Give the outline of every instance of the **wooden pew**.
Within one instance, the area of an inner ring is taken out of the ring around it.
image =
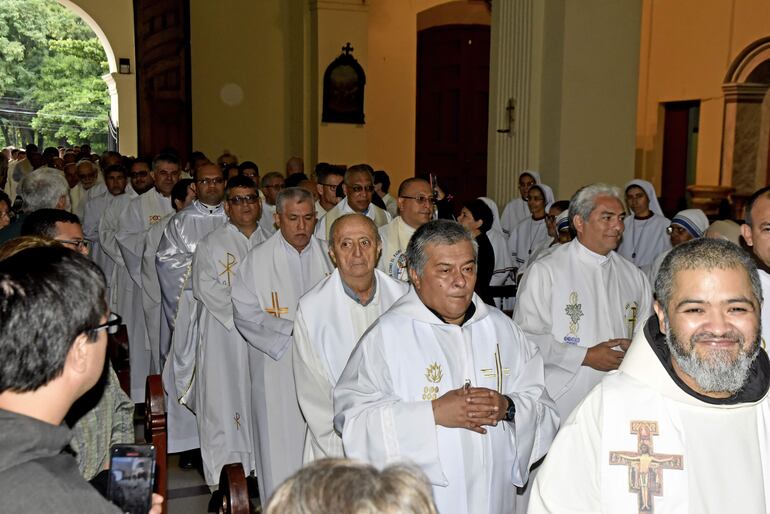
[[[162,495],[164,499],[162,509],[163,514],[167,512],[168,471],[167,464],[167,437],[165,400],[161,377],[160,375],[148,375],[146,383],[145,418],[145,441],[154,445],[156,450],[156,469],[155,492]]]
[[[130,371],[129,356],[128,335],[126,325],[121,325],[115,334],[108,334],[108,355],[111,363],[115,371],[123,391],[130,396]]]
[[[220,479],[218,492],[221,496],[221,504],[218,510],[219,514],[251,514],[252,509],[249,497],[248,487],[243,467],[241,463],[233,463],[224,466],[220,474]]]

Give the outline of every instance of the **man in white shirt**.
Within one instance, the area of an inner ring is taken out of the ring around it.
[[[558,427],[555,407],[544,388],[542,360],[537,348],[509,318],[474,294],[477,252],[470,233],[456,222],[435,219],[417,229],[406,252],[412,288],[366,332],[354,350],[334,390],[335,426],[341,434],[346,456],[384,467],[395,461],[410,461],[422,468],[431,483],[439,512],[475,514],[513,512],[515,488],[527,482],[530,466],[544,455]]]
[[[656,280],[655,314],[645,321],[644,328],[636,336],[617,373],[606,376],[563,425],[534,483],[529,509],[530,514],[573,512],[589,513],[652,512],[659,514],[688,512],[709,513],[731,512],[770,513],[770,490],[766,478],[770,469],[770,396],[770,365],[766,352],[760,346],[760,311],[763,291],[753,261],[742,249],[727,241],[701,238],[676,246],[665,259]]]
[[[741,228],[741,234],[756,260],[763,291],[765,298],[770,298],[770,229],[770,185],[753,193],[746,204],[744,214],[745,221]],[[762,307],[762,338],[765,345],[770,339],[770,302],[765,302]]]
[[[337,195],[337,189],[339,185],[343,181],[344,173],[340,168],[331,165],[327,163],[319,163],[316,167],[315,171],[316,177],[316,187],[319,197],[315,204],[317,217],[319,219],[335,206],[339,203],[340,199]]]
[[[299,403],[308,426],[303,462],[330,457],[343,457],[342,440],[333,425],[332,391],[357,341],[367,328],[399,298],[408,291],[408,284],[389,277],[374,267],[382,248],[376,225],[367,217],[357,214],[347,214],[335,220],[330,233],[330,256],[337,268],[330,276],[324,279],[300,299],[294,326],[293,360],[295,381]]]

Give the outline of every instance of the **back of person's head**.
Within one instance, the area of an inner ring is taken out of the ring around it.
[[[341,169],[328,163],[323,162],[316,164],[315,170],[315,174],[317,183],[322,184],[327,182],[326,178],[333,175],[344,177],[344,171]]]
[[[249,169],[257,171],[256,172],[258,176],[259,174],[259,168],[257,164],[252,161],[244,161],[237,166],[237,167],[240,174],[243,174],[244,171]]]
[[[51,209],[45,208],[33,212],[26,217],[22,224],[20,235],[25,236],[32,235],[46,237],[54,240],[58,234],[56,223],[66,223],[81,224],[77,215],[61,209]]]
[[[388,193],[391,183],[390,179],[387,173],[383,170],[379,170],[374,172],[373,177],[373,184],[381,184],[381,189],[384,193]]]
[[[391,466],[381,471],[368,464],[342,459],[323,459],[311,463],[288,479],[276,490],[267,506],[264,514],[437,514],[430,485],[420,469],[408,466]]]
[[[91,341],[96,339],[96,334],[90,331],[99,325],[102,317],[108,313],[105,295],[106,285],[104,276],[98,266],[88,259],[64,247],[53,246],[26,249],[0,262],[0,331],[3,335],[0,340],[0,393],[8,391],[19,393],[37,390],[62,374],[68,353],[78,335],[85,333]]]
[[[184,204],[187,198],[189,186],[193,184],[193,179],[179,179],[173,187],[170,194],[172,201],[172,205],[176,205],[175,200],[180,202]]]
[[[305,173],[301,172],[293,173],[288,176],[285,180],[284,187],[288,188],[289,187],[297,187],[300,183],[304,181],[309,180]]]
[[[32,212],[39,209],[46,208],[56,208],[62,198],[64,198],[63,205],[58,206],[66,209],[70,208],[69,193],[70,189],[68,183],[59,170],[48,168],[41,168],[27,174],[22,180],[19,186],[19,193],[22,198],[24,203],[23,208],[24,212]]]

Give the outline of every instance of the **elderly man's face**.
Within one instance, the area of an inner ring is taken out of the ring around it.
[[[476,280],[476,265],[471,241],[463,241],[457,244],[449,245],[429,244],[424,248],[428,258],[421,277],[410,269],[410,278],[418,295],[424,304],[438,313],[449,323],[460,323],[471,302]]]
[[[667,334],[667,341],[671,348],[674,368],[678,375],[693,388],[707,392],[732,394],[737,391],[745,381],[750,363],[756,355],[760,339],[760,307],[753,295],[748,273],[742,268],[716,269],[701,269],[681,270],[674,275],[672,292],[667,313],[656,302],[655,309],[661,326]]]
[[[178,164],[165,161],[159,161],[157,164],[157,168],[151,172],[156,189],[164,196],[169,196],[174,186],[180,178],[181,173]]]
[[[76,163],[70,163],[65,165],[64,170],[64,174],[70,188],[75,187],[79,183],[79,179],[77,171]]]
[[[349,205],[355,212],[362,213],[367,210],[371,202],[374,188],[371,176],[367,173],[354,173],[348,177],[349,183],[344,183],[343,188]]]
[[[370,223],[358,216],[350,216],[338,222],[335,228],[334,238],[331,244],[330,255],[339,270],[343,280],[347,282],[354,278],[372,277],[381,249],[381,245],[378,240],[376,232]]]
[[[309,242],[314,230],[316,221],[314,204],[310,201],[297,202],[296,200],[289,200],[284,203],[281,213],[276,212],[274,215],[274,220],[284,238],[292,246],[299,251],[305,248]]]
[[[146,162],[136,162],[131,167],[130,176],[132,187],[139,195],[149,190],[154,184],[153,177],[150,168]]]
[[[595,201],[595,206],[588,219],[584,220],[577,214],[574,219],[574,223],[578,236],[579,241],[590,250],[601,255],[606,255],[611,251],[617,248],[624,230],[624,225],[623,221],[625,214],[622,204],[617,198],[609,196],[598,196]]]
[[[125,174],[121,172],[112,171],[108,173],[105,178],[105,184],[108,190],[111,195],[115,196],[119,195],[123,193],[127,184],[127,180]]]
[[[90,163],[83,163],[77,166],[77,173],[79,180],[83,187],[83,189],[87,190],[94,186],[96,182],[98,173],[95,167]]]
[[[400,215],[404,221],[410,226],[414,228],[418,228],[431,220],[433,213],[433,193],[429,183],[421,181],[416,181],[407,186],[397,201]]]
[[[754,254],[766,267],[770,267],[770,199],[766,196],[762,196],[755,201],[751,210],[752,226],[744,225],[741,226],[741,234],[748,245],[751,247]]]

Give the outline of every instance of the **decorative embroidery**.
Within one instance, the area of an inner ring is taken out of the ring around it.
[[[434,362],[427,367],[425,374],[425,378],[431,383],[438,384],[443,377],[443,372],[440,364]],[[434,400],[438,398],[439,386],[431,386],[429,385],[424,387],[422,397],[423,400]]]
[[[628,338],[633,338],[635,330],[637,319],[638,306],[637,302],[633,301],[634,302],[627,303],[625,306],[626,323],[628,331]]]
[[[492,355],[495,363],[495,368],[485,368],[480,370],[483,376],[487,378],[496,378],[497,384],[497,391],[502,394],[503,376],[510,376],[510,369],[502,366],[499,343],[496,345],[497,351]]]
[[[226,262],[218,261],[224,267],[223,271],[218,274],[219,277],[227,273],[227,283],[228,287],[231,287],[231,275],[234,274],[233,266],[238,263],[234,255],[228,252],[226,255]]]
[[[271,292],[272,300],[272,308],[265,309],[265,311],[277,318],[281,318],[281,314],[288,314],[288,308],[284,307],[280,307],[279,303],[278,294],[277,292]]]
[[[570,344],[579,344],[580,339],[577,335],[579,328],[579,321],[585,315],[582,311],[582,304],[578,303],[578,293],[574,291],[569,294],[569,302],[565,308],[565,314],[570,318],[569,330],[569,334],[564,337],[564,342]]]
[[[161,216],[159,215],[150,215],[148,219],[149,220],[149,224],[152,225],[159,222],[161,220]]]
[[[236,429],[239,430],[241,425],[240,421],[241,421],[240,413],[236,412],[234,418],[233,418],[235,422],[236,426]]]
[[[637,442],[638,452],[616,451],[611,451],[609,455],[609,465],[628,465],[628,478],[629,492],[636,492],[638,496],[638,503],[639,513],[654,513],[653,496],[663,496],[662,469],[683,470],[683,455],[654,454],[652,436],[659,434],[657,421],[631,421],[631,434],[637,434]]]

